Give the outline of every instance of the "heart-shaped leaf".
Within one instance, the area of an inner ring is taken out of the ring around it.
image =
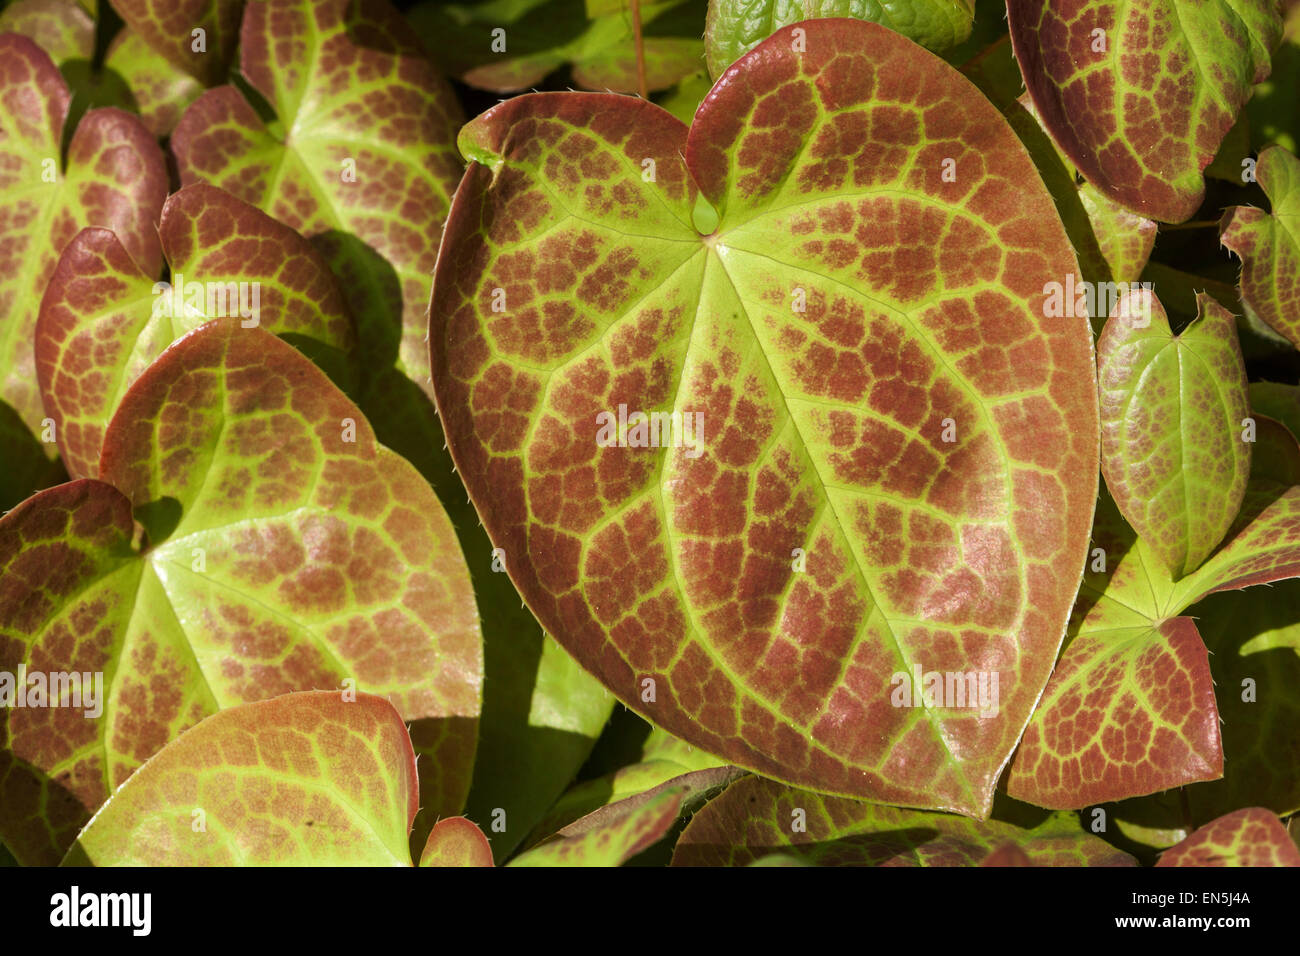
[[[1281,37],[1281,20],[1275,0],[1210,0],[1194,4],[1159,0],[1007,0],[1011,40],[1028,89],[1049,132],[1085,177],[1106,195],[1145,217],[1168,222],[1185,221],[1198,209],[1204,194],[1203,175],[1256,83],[1268,77],[1271,51]]]
[[[156,275],[161,263],[156,224],[168,187],[163,155],[153,137],[136,118],[113,107],[87,111],[71,137],[64,164],[60,145],[71,97],[66,84],[48,56],[27,37],[5,33],[0,36],[0,61],[6,65],[0,80],[0,396],[12,405],[38,436],[44,415],[33,358],[34,330],[41,298],[63,248],[83,227],[98,226],[114,231],[133,261],[148,274]]]
[[[501,0],[492,3],[428,0],[415,6],[408,15],[429,48],[436,63],[467,84],[499,93],[511,93],[538,85],[547,75],[569,63],[574,84],[584,89],[636,92],[638,81],[634,26],[628,0],[618,0],[598,6],[587,0]],[[701,68],[704,46],[699,34],[706,12],[706,0],[645,0],[639,4],[647,90],[660,90]]]
[[[743,771],[730,767],[719,767],[683,774],[645,791],[602,807],[563,828],[556,835],[513,859],[510,866],[619,866],[664,838],[682,816],[692,813],[725,786],[743,775]]]
[[[268,102],[276,117],[268,126],[235,86],[210,89],[186,111],[170,140],[183,184],[206,180],[257,206],[310,239],[331,263],[357,322],[363,368],[368,372],[360,400],[384,443],[430,474],[443,444],[434,409],[418,389],[430,390],[426,337],[430,279],[448,203],[462,168],[453,144],[461,119],[454,93],[425,57],[404,20],[383,0],[266,0],[248,7],[241,30],[240,70],[250,86]]]
[[[64,859],[65,866],[410,866],[407,836],[419,806],[414,752],[401,716],[389,701],[363,692],[346,702],[336,690],[289,694],[227,709],[209,716],[168,744],[129,778],[82,831]]]
[[[970,36],[974,11],[974,0],[905,0],[901,3],[875,0],[723,0],[710,0],[705,39],[709,72],[714,77],[720,77],[727,67],[778,29],[805,19],[851,17],[880,24],[935,52],[942,52],[960,44]]]
[[[351,351],[355,339],[352,323],[327,263],[309,243],[288,227],[218,188],[197,183],[172,195],[163,207],[158,232],[171,275],[167,284],[141,272],[113,232],[97,228],[82,230],[64,250],[43,298],[36,330],[36,363],[46,412],[56,422],[60,451],[73,477],[97,477],[103,432],[127,388],[171,342],[213,318],[238,315],[242,326],[259,326],[303,344],[325,366],[323,359]]]
[[[1300,159],[1281,147],[1270,147],[1260,154],[1255,171],[1257,181],[1269,197],[1272,207],[1271,215],[1256,207],[1234,206],[1225,212],[1221,226],[1221,242],[1242,260],[1240,283],[1242,304],[1252,315],[1287,337],[1295,346],[1300,347],[1300,224]]]
[[[239,26],[244,4],[242,0],[109,0],[112,6],[131,29],[160,55],[207,86],[212,86],[225,80],[239,39]]]
[[[1133,858],[1085,831],[1075,814],[1050,814],[1030,829],[995,820],[981,822],[961,817],[865,803],[788,788],[768,779],[749,777],[736,782],[696,814],[681,835],[672,860],[674,866],[744,866],[771,854],[784,854],[804,863],[827,866],[973,866],[981,864],[993,851],[1010,844],[1037,866],[1133,866]]]
[[[1198,296],[1198,319],[1174,337],[1165,310],[1150,290],[1140,289],[1119,298],[1098,342],[1103,475],[1119,510],[1177,579],[1194,570],[1218,545],[1238,513],[1249,477],[1252,442],[1242,439],[1249,411],[1246,376],[1233,316],[1206,294]]]
[[[421,765],[422,808],[432,817],[457,812],[463,803],[472,765],[482,666],[479,632],[467,571],[451,527],[429,487],[412,467],[378,443],[362,415],[309,360],[269,333],[228,319],[211,322],[173,344],[128,390],[106,434],[99,481],[79,480],[39,493],[0,519],[0,672],[82,673],[96,690],[84,708],[17,706],[0,711],[0,833],[26,863],[57,859],[95,808],[144,761],[185,728],[219,709],[296,690],[339,688],[384,694],[408,722]],[[136,547],[133,507],[147,537]]]
[[[1156,865],[1162,867],[1188,866],[1201,867],[1281,866],[1290,867],[1300,866],[1300,851],[1292,841],[1280,819],[1273,812],[1260,808],[1246,808],[1226,815],[1199,829],[1182,842],[1165,852]]]
[[[494,866],[492,848],[487,838],[475,824],[464,817],[451,817],[439,821],[431,830],[419,862],[420,867],[490,867]]]
[[[825,790],[987,814],[995,782],[1050,671],[1073,597],[1095,495],[1097,424],[1091,341],[1086,318],[1043,320],[1043,284],[1077,272],[1076,260],[1028,156],[992,106],[953,69],[886,28],[853,20],[814,20],[799,44],[788,27],[745,56],[712,91],[689,130],[654,105],[605,94],[542,94],[513,98],[464,129],[461,150],[473,160],[457,193],[440,252],[430,316],[434,382],[453,457],[513,580],[542,624],[623,701],[678,737],[743,767]],[[965,707],[890,706],[914,666],[1001,683],[997,715]],[[693,214],[718,221],[707,236],[693,228]]]

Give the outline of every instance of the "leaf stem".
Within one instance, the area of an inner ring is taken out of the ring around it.
[[[640,11],[640,0],[629,0],[633,26],[638,88],[639,94],[642,99],[648,99],[642,27]]]

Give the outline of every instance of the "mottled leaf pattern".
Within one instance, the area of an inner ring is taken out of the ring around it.
[[[129,27],[158,53],[174,65],[197,79],[206,87],[224,82],[239,39],[239,24],[244,5],[243,0],[108,0]]]
[[[806,863],[825,866],[973,866],[981,864],[993,851],[1010,844],[1037,866],[1133,866],[1133,858],[1086,832],[1074,814],[1051,814],[1031,830],[995,820],[982,822],[952,815],[909,810],[833,797],[787,788],[773,781],[751,776],[734,784],[695,815],[682,834],[673,857],[673,866],[746,865],[772,854],[782,854]]]
[[[1247,808],[1228,814],[1197,830],[1186,839],[1164,853],[1156,865],[1163,867],[1186,866],[1202,867],[1281,866],[1289,867],[1300,866],[1300,851],[1291,840],[1284,826],[1275,814],[1262,808]]]
[[[510,866],[618,866],[664,838],[682,815],[693,811],[713,794],[743,774],[737,769],[723,767],[696,771],[672,779],[651,789],[603,807],[583,817],[559,831],[554,837],[525,852],[511,861]]]
[[[1255,84],[1268,76],[1271,50],[1281,37],[1281,20],[1274,0],[1209,0],[1191,4],[1174,0],[1007,0],[1011,39],[1028,89],[1049,131],[1085,177],[1106,195],[1147,218],[1178,223],[1192,216],[1204,196],[1203,170],[1208,166]]]
[[[1063,231],[1024,151],[992,107],[955,71],[887,29],[849,19],[809,21],[806,54],[793,53],[789,27],[747,55],[712,92],[689,131],[663,110],[626,98],[588,93],[515,97],[469,124],[460,141],[472,163],[458,191],[439,258],[431,313],[434,383],[452,454],[509,572],[540,621],[617,695],[666,730],[736,765],[829,790],[986,814],[995,781],[1049,672],[1073,596],[1096,489],[1096,400],[1086,319],[1043,321],[1043,285],[1078,270]],[[891,677],[918,657],[934,670],[1000,672],[1000,712],[891,707]],[[620,407],[699,415],[705,430],[694,448],[597,447],[598,415]],[[721,218],[715,233],[697,234],[695,181]],[[945,157],[964,172],[944,182]],[[798,548],[807,555],[807,573],[793,570]]]
[[[718,77],[736,60],[778,29],[807,19],[849,17],[880,24],[935,52],[942,52],[963,42],[971,34],[974,0],[710,0],[705,36],[708,66],[711,76]]]
[[[97,226],[113,230],[134,262],[149,275],[157,274],[161,260],[156,224],[166,194],[167,179],[162,152],[139,119],[114,108],[93,109],[83,116],[70,140],[65,164],[61,159],[60,143],[71,97],[66,84],[47,55],[25,36],[0,33],[0,397],[14,407],[38,436],[44,414],[34,366],[33,339],[40,300],[63,247],[84,227]]]
[[[202,93],[204,88],[201,82],[166,59],[130,28],[123,28],[110,45],[105,60],[105,68],[121,76],[129,89],[142,123],[157,137],[169,136],[186,108]]]
[[[420,867],[490,867],[494,866],[492,848],[487,838],[475,824],[464,817],[451,817],[439,821],[431,830],[419,862]]]
[[[243,329],[234,318],[208,323],[170,347],[129,389],[107,431],[100,477],[58,486],[28,500],[0,520],[0,670],[103,672],[106,698],[100,720],[66,708],[7,709],[0,727],[0,832],[24,862],[48,862],[62,853],[91,812],[145,760],[181,731],[217,709],[297,690],[347,687],[388,696],[410,726],[420,763],[422,807],[430,816],[458,812],[468,786],[479,706],[482,659],[473,595],[453,530],[429,488],[414,469],[377,443],[363,416],[306,358],[262,329]],[[133,547],[132,508],[148,534],[142,550]]]
[[[241,31],[240,70],[250,85],[268,101],[277,119],[268,127],[233,85],[209,90],[188,109],[173,134],[172,145],[183,183],[206,181],[232,192],[311,239],[331,263],[357,322],[365,378],[361,401],[383,442],[416,463],[427,474],[443,443],[432,404],[419,390],[430,390],[426,336],[430,281],[444,218],[461,165],[453,147],[460,111],[449,85],[437,74],[412,37],[410,28],[384,0],[268,0],[248,6]]]
[[[65,865],[126,866],[410,866],[406,837],[418,807],[415,757],[401,717],[386,699],[364,693],[346,703],[337,692],[319,691],[290,694],[229,709],[208,717],[163,748],[115,793],[78,837],[65,859]]]
[[[89,60],[93,52],[95,27],[93,18],[73,0],[18,0],[0,11],[0,33],[13,32],[29,37],[61,68],[70,61]]]
[[[203,183],[176,192],[165,204],[158,229],[173,284],[184,283],[173,292],[155,285],[155,278],[141,272],[112,231],[96,228],[82,230],[64,250],[43,300],[36,330],[36,360],[46,413],[55,420],[62,457],[74,477],[97,477],[102,436],[125,390],[171,342],[213,318],[229,314],[278,334],[305,339],[341,353],[350,351],[355,341],[352,323],[327,263],[299,234],[229,194]],[[241,306],[256,304],[258,313],[244,319]]]
[[[1300,159],[1281,147],[1272,147],[1261,152],[1255,170],[1256,179],[1271,201],[1272,214],[1254,207],[1234,206],[1225,213],[1221,226],[1221,242],[1242,260],[1240,283],[1242,305],[1256,317],[1287,337],[1295,346],[1300,347],[1300,186]]]
[[[1142,288],[1119,299],[1097,344],[1101,409],[1102,469],[1109,491],[1128,522],[1153,549],[1176,578],[1190,573],[1214,550],[1237,515],[1249,476],[1252,444],[1243,433],[1249,411],[1245,370],[1232,315],[1206,294],[1198,297],[1198,320],[1175,337],[1163,307],[1151,291]]]

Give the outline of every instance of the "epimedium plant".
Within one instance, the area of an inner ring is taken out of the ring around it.
[[[1296,56],[1300,4],[1237,0],[1177,11],[1171,0],[807,2],[520,0],[391,6],[381,0],[18,1],[0,10],[0,300],[0,448],[0,854],[24,865],[1298,865],[1300,669],[1300,307],[1290,101],[1269,72]]]

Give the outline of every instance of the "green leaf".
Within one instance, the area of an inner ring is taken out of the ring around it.
[[[121,77],[130,91],[131,97],[142,122],[154,136],[161,138],[170,136],[184,111],[204,90],[202,83],[160,54],[130,28],[124,28],[116,36],[107,50],[104,68]]]
[[[1027,87],[1048,130],[1084,176],[1105,195],[1147,218],[1176,223],[1190,218],[1203,201],[1203,175],[1256,83],[1268,77],[1271,51],[1281,37],[1281,20],[1275,0],[1209,0],[1194,5],[1167,0],[1007,0],[1010,35]]]
[[[650,789],[600,808],[558,831],[554,836],[513,859],[509,866],[619,866],[664,838],[682,816],[693,812],[719,790],[743,774],[736,768],[722,767],[696,771],[676,777]]]
[[[1300,386],[1271,382],[1252,382],[1249,386],[1250,405],[1254,413],[1271,418],[1283,424],[1294,437],[1300,435]]]
[[[94,51],[95,28],[94,19],[73,0],[17,0],[0,12],[0,33],[11,32],[30,37],[62,71],[70,61],[89,61]]]
[[[1300,227],[1296,224],[1300,216],[1300,159],[1281,147],[1270,147],[1261,153],[1255,169],[1256,179],[1271,201],[1272,215],[1254,207],[1236,205],[1225,212],[1221,225],[1221,242],[1242,260],[1240,287],[1242,304],[1249,314],[1285,336],[1294,345],[1300,346]]]
[[[1256,85],[1254,93],[1245,108],[1249,117],[1253,143],[1259,148],[1269,145],[1278,145],[1294,153],[1300,152],[1300,111],[1296,110],[1295,92],[1300,86],[1300,5],[1286,3],[1284,15],[1283,40],[1273,53],[1271,73],[1266,80]]]
[[[420,867],[493,867],[493,854],[489,841],[480,829],[472,822],[464,817],[451,817],[439,821],[431,830],[419,862]]]
[[[224,82],[240,38],[240,21],[244,5],[243,0],[108,0],[133,32],[176,67],[208,86]]]
[[[169,739],[216,710],[297,690],[343,688],[383,694],[397,706],[421,754],[421,806],[430,817],[458,812],[470,781],[483,665],[478,627],[467,571],[449,522],[424,480],[398,456],[379,445],[363,416],[304,356],[269,333],[226,318],[204,325],[172,345],[129,389],[106,433],[100,478],[67,483],[33,496],[0,520],[0,671],[95,674],[92,707],[6,707],[0,725],[0,834],[24,863],[57,860],[94,809]],[[143,527],[143,542],[133,526],[132,510]]]
[[[1102,469],[1109,491],[1127,521],[1155,551],[1176,579],[1192,572],[1216,548],[1237,515],[1249,477],[1252,443],[1242,439],[1250,411],[1244,362],[1237,342],[1234,316],[1207,295],[1198,296],[1199,317],[1179,335],[1173,335],[1164,308],[1150,290],[1140,289],[1119,299],[1097,344],[1101,407]]]
[[[436,63],[467,84],[505,95],[539,85],[548,74],[569,64],[573,83],[582,89],[636,92],[638,88],[633,24],[628,0],[612,0],[597,6],[578,0],[498,0],[452,3],[430,0],[418,4],[407,14],[429,48]],[[706,0],[643,0],[640,6],[647,89],[653,91],[667,88],[703,67],[704,45],[699,35],[705,19]]]
[[[438,261],[429,330],[436,392],[453,457],[509,573],[540,622],[623,701],[663,729],[733,764],[819,788],[980,814],[1047,678],[1077,585],[1096,486],[1096,393],[1087,319],[1043,320],[1043,282],[1078,271],[1064,232],[1025,152],[989,103],[949,66],[884,27],[849,20],[807,22],[807,54],[793,53],[789,27],[746,56],[732,80],[715,87],[689,131],[660,108],[623,96],[557,93],[514,97],[470,123],[460,139],[471,164],[457,193]],[[895,676],[916,664],[942,671],[1000,673],[999,711],[890,706]],[[620,408],[662,414],[662,447],[636,447],[645,436],[608,425]],[[717,230],[704,237],[691,224],[701,198],[717,212]]]
[[[882,25],[936,53],[944,52],[960,44],[971,35],[975,0],[710,0],[705,37],[709,72],[716,80],[734,62],[780,28],[813,18],[853,18]]]
[[[1164,853],[1156,865],[1160,867],[1192,866],[1197,867],[1215,866],[1220,867],[1300,866],[1300,851],[1291,840],[1286,829],[1276,815],[1262,808],[1247,808],[1228,814],[1197,830],[1185,840]]]
[[[519,602],[506,574],[492,574],[492,584],[510,596],[491,596],[486,602],[477,577],[475,581],[484,620],[485,663],[484,706],[473,780],[465,815],[493,833],[492,849],[498,861],[503,861],[524,839],[569,784],[590,753],[614,707],[614,697],[551,638],[540,631],[528,611],[518,608],[517,616],[526,619],[526,625],[512,629],[494,601]]]
[[[56,424],[61,454],[73,477],[97,477],[103,433],[127,388],[170,343],[209,320],[228,314],[303,344],[320,358],[338,355],[332,365],[339,366],[356,341],[352,323],[330,270],[318,252],[293,230],[224,191],[198,183],[173,194],[164,205],[157,231],[171,272],[168,284],[140,271],[114,232],[96,228],[82,230],[64,250],[46,291],[36,329],[36,357],[45,410]]]
[[[28,38],[14,34],[0,34],[0,61],[7,65],[0,81],[0,398],[12,405],[36,435],[41,434],[44,415],[33,355],[34,328],[41,299],[62,249],[83,227],[98,226],[114,231],[133,261],[148,274],[157,274],[161,261],[156,225],[167,190],[167,176],[161,149],[138,119],[114,108],[93,109],[81,117],[62,160],[61,141],[72,95],[49,57]]]
[[[770,780],[750,776],[735,783],[695,815],[679,839],[672,862],[674,866],[745,866],[776,853],[804,864],[827,866],[975,866],[1009,843],[1037,866],[1133,866],[1133,859],[1085,831],[1075,814],[1051,814],[1031,829],[1000,821],[976,821],[963,817],[865,803],[788,788]]]
[[[209,716],[165,746],[119,788],[82,831],[64,859],[64,866],[410,866],[406,837],[419,806],[414,753],[400,714],[385,698],[363,693],[346,703],[336,690],[290,694],[235,707]]]

